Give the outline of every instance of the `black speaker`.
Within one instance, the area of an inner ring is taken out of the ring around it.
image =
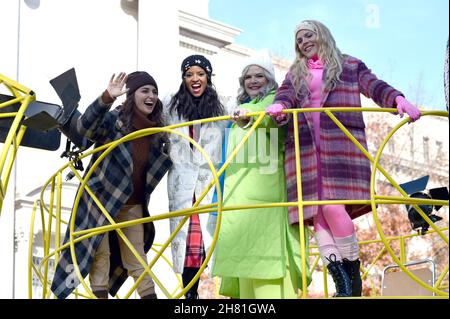
[[[76,126],[77,120],[81,114],[77,109],[79,101],[81,97],[79,91],[75,70],[76,69],[72,68],[51,80],[50,83],[55,90],[62,102],[62,108],[58,105],[41,102],[35,102],[30,104],[25,114],[26,118],[23,122],[24,125],[35,130],[46,131],[56,128],[62,133],[81,151],[87,149],[94,143],[78,133]]]
[[[55,114],[59,112],[60,106],[43,102],[36,101],[30,103],[24,114],[26,118],[28,116],[38,109],[45,110],[39,117],[40,126],[30,127],[23,121],[21,123],[27,126],[27,128],[20,145],[23,146],[46,150],[54,151],[59,149],[61,138],[61,134],[57,127],[57,123],[54,118]],[[15,118],[9,117],[4,118],[0,118],[0,142],[4,143]],[[0,113],[4,113],[17,112],[20,107],[20,103],[16,103],[0,109]],[[0,94],[0,104],[14,99],[16,97]],[[45,130],[41,129],[45,127]]]

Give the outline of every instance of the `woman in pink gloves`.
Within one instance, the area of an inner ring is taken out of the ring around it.
[[[342,54],[336,46],[335,41],[328,28],[318,21],[306,20],[299,24],[295,31],[295,45],[296,57],[282,85],[277,91],[273,104],[265,110],[279,125],[288,124],[285,164],[287,182],[288,200],[294,202],[298,201],[296,179],[294,136],[294,128],[290,114],[281,113],[284,109],[305,108],[361,107],[360,93],[364,94],[380,106],[388,108],[396,107],[401,117],[406,112],[412,122],[420,118],[420,111],[403,97],[402,93],[377,78],[363,62],[354,57]],[[325,112],[306,112],[298,114],[298,118],[302,187],[302,197],[303,201],[324,200],[366,200],[370,198],[370,162]],[[371,211],[369,205],[325,205],[321,206],[305,206],[303,211],[305,223],[314,225],[316,239],[321,257],[333,278],[336,286],[336,297],[361,296],[362,286],[360,271],[359,249],[354,226],[352,219]],[[361,112],[333,112],[337,118],[361,144],[367,149],[363,116]],[[299,220],[297,207],[292,205],[289,209],[290,222],[296,224]]]

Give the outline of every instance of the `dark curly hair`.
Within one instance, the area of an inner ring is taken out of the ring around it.
[[[169,105],[170,113],[176,112],[180,120],[183,118],[190,121],[224,115],[224,107],[220,101],[216,90],[208,76],[207,86],[203,94],[199,97],[195,97],[191,94],[186,85],[184,80],[183,80],[177,93],[172,98]]]

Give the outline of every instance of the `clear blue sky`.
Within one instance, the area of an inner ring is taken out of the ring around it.
[[[293,56],[293,31],[298,23],[305,19],[315,19],[324,23],[331,31],[341,51],[363,60],[376,75],[404,93],[409,100],[429,109],[445,109],[443,74],[446,44],[449,34],[449,0],[295,0],[209,0],[209,14],[211,19],[244,30],[236,39],[236,43],[255,49],[269,48],[276,55],[292,60]]]

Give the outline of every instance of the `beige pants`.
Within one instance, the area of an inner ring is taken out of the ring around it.
[[[108,291],[108,287],[110,263],[109,257],[110,255],[108,233],[105,233],[104,237],[96,251],[91,269],[89,275],[90,283],[92,291],[97,292],[103,292]],[[118,236],[121,257],[123,265],[129,275],[136,281],[140,276],[144,270],[144,268],[124,242],[120,236]],[[141,224],[120,229],[131,243],[143,260],[147,263],[147,257],[144,251],[144,230],[143,224]],[[117,222],[125,222],[143,217],[142,205],[124,205],[122,209],[114,220]],[[150,276],[146,275],[137,287],[138,294],[142,297],[150,294],[155,293],[154,282]]]

